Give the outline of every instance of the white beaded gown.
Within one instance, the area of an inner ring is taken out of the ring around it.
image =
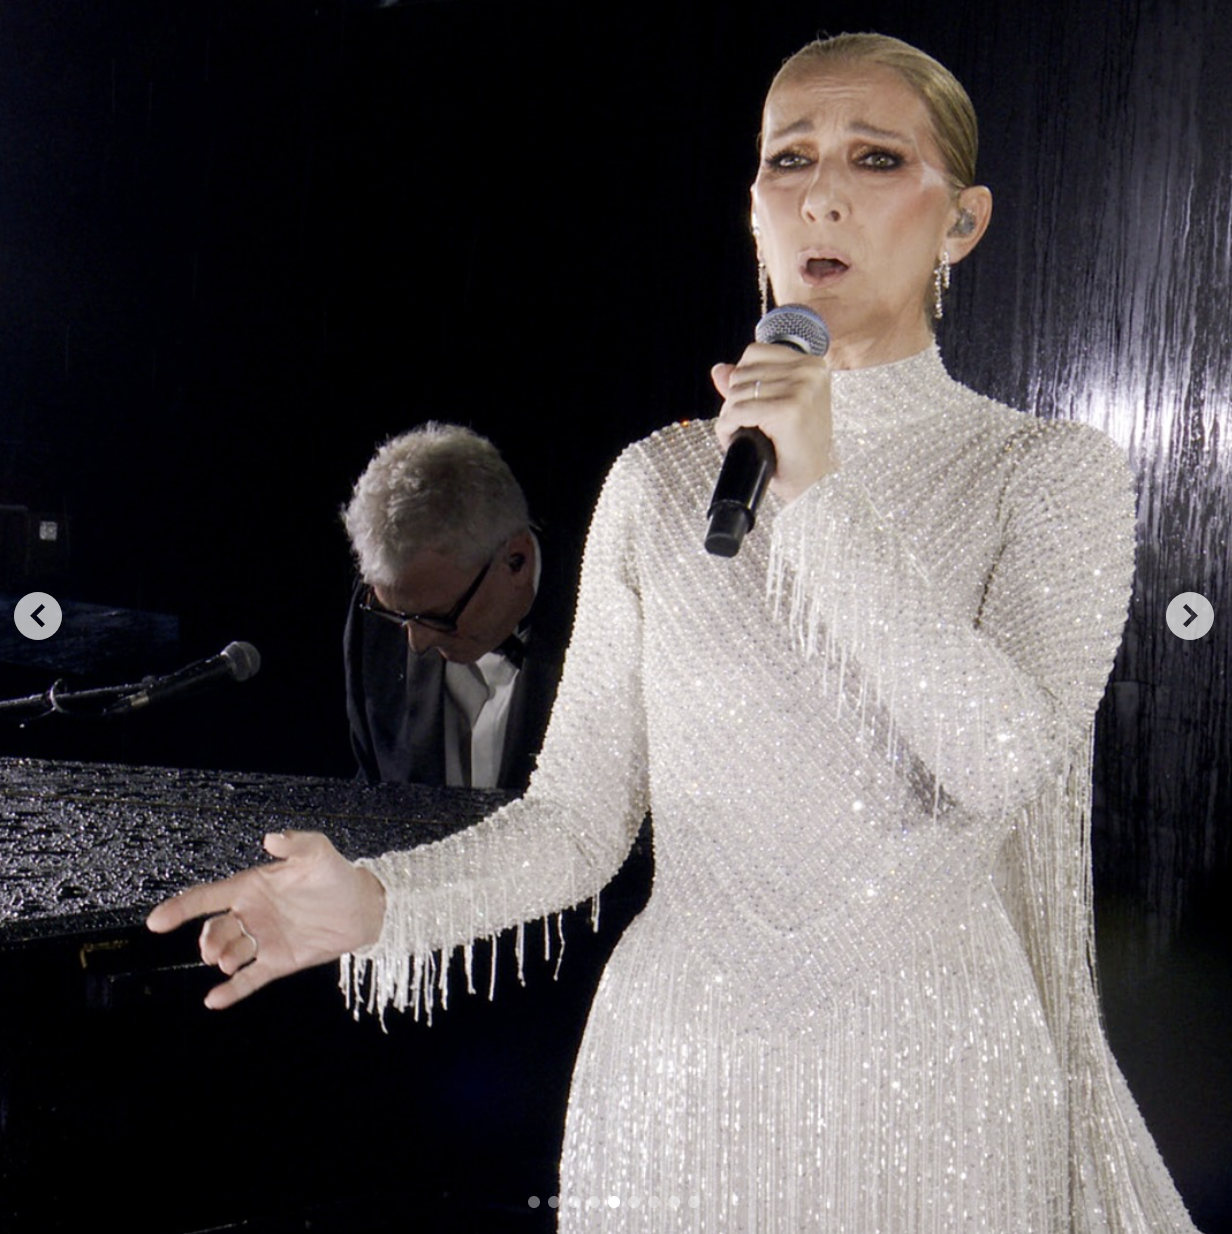
[[[628,449],[610,473],[591,525],[573,641],[539,768],[525,797],[448,841],[369,862],[388,890],[384,933],[373,950],[344,962],[343,983],[366,1005],[428,1009],[443,991],[443,957],[460,949],[469,975],[472,942],[594,896],[620,865],[648,808],[654,821],[655,879],[651,900],[620,941],[599,986],[573,1077],[561,1170],[560,1230],[785,1234],[1152,1234],[1193,1229],[1102,1036],[1092,979],[1088,815],[1092,721],[1121,635],[1132,574],[1134,519],[1128,470],[1118,448],[1084,425],[1037,422],[953,383],[933,348],[896,365],[834,374],[834,421],[840,468],[786,507],[769,497],[738,558],[724,561],[703,551],[706,508],[721,456],[709,422],[675,425]]]

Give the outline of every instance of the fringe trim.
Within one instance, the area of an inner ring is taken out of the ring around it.
[[[490,960],[487,1000],[494,1001],[498,974],[499,939],[506,931],[490,934],[446,950],[418,945],[401,949],[405,930],[395,926],[390,932],[391,937],[366,952],[346,954],[340,958],[339,986],[346,1006],[356,1021],[365,1012],[376,1016],[384,1031],[386,1010],[409,1011],[415,1023],[423,1018],[430,1027],[437,1003],[443,1012],[448,1009],[449,977],[460,952],[467,995],[474,995],[475,944],[486,943]],[[540,917],[543,927],[543,958],[546,963],[553,960],[553,932],[555,936],[555,963],[551,979],[559,979],[565,951],[564,910]],[[525,987],[525,922],[513,925],[517,980]],[[598,932],[600,893],[590,899],[590,926]]]
[[[806,660],[821,659],[822,689],[833,697],[836,717],[854,705],[858,722],[875,736],[889,762],[912,761],[932,800],[932,814],[935,821],[949,804],[938,777],[907,751],[894,718],[898,691],[904,676],[900,662],[911,650],[887,626],[896,610],[898,579],[908,571],[928,587],[930,577],[910,551],[896,551],[887,541],[885,521],[863,488],[856,488],[856,501],[882,544],[881,549],[900,559],[888,563],[868,561],[853,546],[845,518],[837,516],[824,494],[810,490],[779,516],[771,534],[765,594],[774,619],[784,625]],[[940,764],[939,751],[934,751],[933,767]]]
[[[1030,959],[1067,1088],[1070,1175],[1068,1183],[1074,1234],[1151,1234],[1194,1230],[1106,1041],[1099,1004],[1094,931],[1090,806],[1093,731],[1088,732],[1071,765],[1031,804],[1011,839],[1010,851],[1017,866],[1003,896]]]
[[[785,596],[787,604],[786,620],[807,659],[820,653],[831,659],[835,650],[834,630],[837,625],[855,634],[854,650],[860,651],[859,631],[870,619],[862,615],[867,609],[867,590],[851,588],[850,579],[865,579],[871,562],[855,560],[843,522],[809,492],[797,499],[798,509],[790,507],[781,514],[772,531],[766,589],[767,599],[776,617],[782,619]],[[862,488],[857,495],[877,533],[885,534],[885,520]],[[913,554],[901,552],[902,565],[916,575],[925,586],[930,585],[930,577]],[[819,633],[825,625],[825,645],[819,643]],[[825,610],[830,609],[830,621],[823,621]],[[889,577],[897,577],[897,571],[890,570]],[[882,673],[877,673],[879,691]]]

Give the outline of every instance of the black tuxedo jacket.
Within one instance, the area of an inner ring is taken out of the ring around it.
[[[395,624],[363,612],[358,606],[366,588],[358,582],[352,593],[344,635],[344,655],[348,717],[352,745],[362,775],[372,782],[395,782],[443,785],[445,781],[444,721],[445,683],[443,658],[434,650],[416,656],[403,632]],[[571,581],[554,587],[546,564],[529,620],[530,630],[524,661],[513,688],[498,787],[518,792],[526,787],[547,726],[558,683],[573,610],[574,590]],[[560,569],[553,577],[569,580],[569,571]]]

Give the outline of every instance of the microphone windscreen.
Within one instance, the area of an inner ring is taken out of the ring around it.
[[[825,323],[814,311],[803,305],[789,304],[776,307],[767,312],[758,323],[755,330],[756,342],[790,346],[805,354],[824,357],[830,345],[830,335]]]
[[[260,670],[261,660],[259,652],[250,642],[234,641],[226,646],[220,654],[230,665],[231,675],[235,681],[244,681],[255,675]]]

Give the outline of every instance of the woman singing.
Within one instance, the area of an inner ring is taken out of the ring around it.
[[[723,402],[717,422],[674,425],[629,448],[612,469],[592,521],[573,643],[538,770],[525,797],[447,841],[351,866],[322,837],[280,833],[266,843],[280,861],[168,901],[150,920],[161,931],[210,910],[201,952],[231,978],[208,1001],[222,1007],[292,969],[340,956],[350,994],[370,1005],[431,1009],[453,952],[596,895],[619,867],[648,809],[654,818],[656,877],[650,903],[620,941],[598,989],[573,1078],[561,1171],[562,1231],[731,1231],[844,1234],[1156,1234],[1193,1228],[1103,1039],[1092,978],[1088,821],[1092,721],[1118,646],[1132,579],[1134,519],[1129,473],[1118,449],[1091,428],[1038,420],[973,393],[948,377],[932,338],[953,265],[970,255],[990,222],[991,194],[975,183],[976,123],[967,95],[945,68],[911,46],[877,35],[853,35],[810,44],[784,64],[767,96],[752,208],[760,260],[776,301],[804,304],[825,318],[833,343],[825,359],[762,343],[712,373]],[[741,426],[757,426],[774,442],[778,471],[756,527],[735,559],[717,558],[702,548],[708,501],[727,440]]]

